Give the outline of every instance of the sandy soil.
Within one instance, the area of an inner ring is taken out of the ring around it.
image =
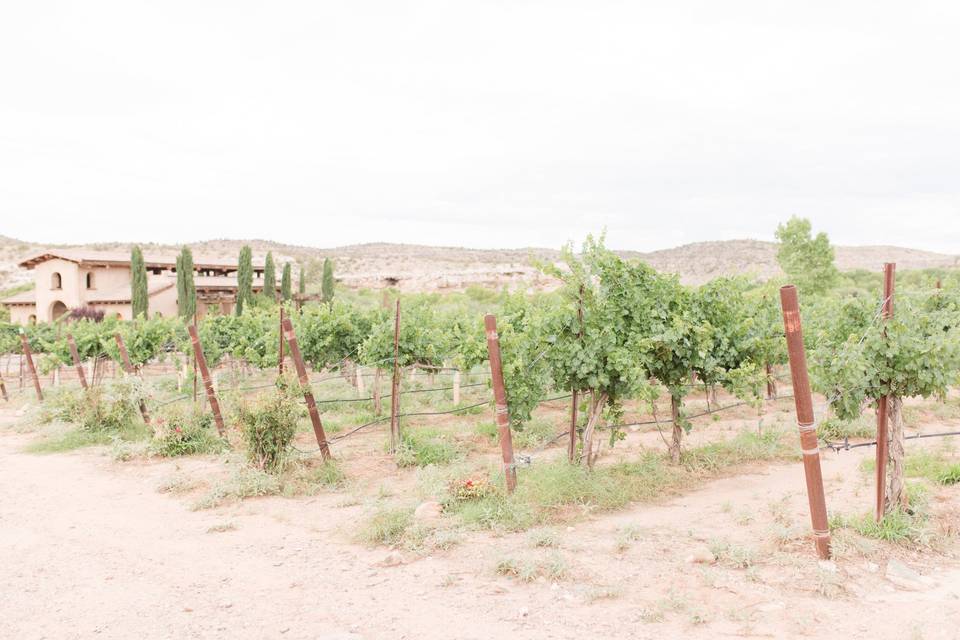
[[[452,550],[421,558],[406,557],[400,566],[381,566],[389,551],[352,545],[349,533],[366,508],[339,492],[308,499],[265,498],[205,511],[190,511],[188,500],[157,492],[157,486],[174,473],[211,464],[202,460],[118,463],[94,449],[43,456],[21,452],[32,436],[0,429],[0,618],[3,638],[438,638],[645,638],[788,637],[900,639],[960,638],[960,565],[952,548],[921,553],[899,548],[854,549],[840,544],[836,564],[818,564],[809,541],[802,469],[798,463],[754,467],[657,505],[642,505],[556,529],[556,548],[535,548],[527,533],[497,536],[477,531]],[[825,455],[824,468],[830,506],[853,513],[867,510],[871,490],[856,468],[864,451]],[[496,575],[494,565],[505,557],[563,559],[569,575],[555,582],[541,579],[527,584]],[[689,562],[689,557],[719,539],[756,550],[756,563],[751,569]],[[884,577],[892,556],[923,576],[923,583],[904,589]],[[960,498],[955,488],[938,497],[935,510],[956,516]],[[630,526],[636,540],[618,546],[617,537]],[[9,410],[0,423],[12,421]]]

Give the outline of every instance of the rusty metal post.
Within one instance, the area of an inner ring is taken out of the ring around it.
[[[876,492],[875,519],[878,523],[883,517],[885,509],[886,493],[886,474],[889,455],[888,422],[888,411],[889,395],[878,397],[877,408],[876,459],[875,470]],[[881,318],[885,321],[893,317],[894,309],[895,263],[884,263],[884,280]]]
[[[43,402],[43,396],[36,368],[33,361],[32,354],[26,334],[21,330],[20,336],[23,354],[26,358],[28,371],[33,381],[36,394],[38,400]]]
[[[400,394],[399,340],[400,333],[401,311],[399,297],[396,302],[395,313],[394,354],[392,387],[391,396],[391,418],[390,422],[391,432],[391,452],[395,452],[400,440],[399,410]]]
[[[507,489],[508,493],[513,493],[516,487],[517,481],[507,400],[504,383],[499,338],[497,331],[496,317],[488,313],[485,317],[485,325],[491,374],[495,400],[495,412]]]
[[[284,369],[284,341],[283,334],[284,312],[284,308],[281,303],[279,314],[280,330],[278,364],[278,375],[282,376]]]
[[[831,554],[831,544],[821,466],[809,379],[804,348],[798,296],[796,287],[791,284],[780,289],[781,302],[795,403],[813,532],[818,553],[822,559],[828,559]]]
[[[291,320],[286,317],[283,322],[283,330],[282,334],[288,345],[290,355],[294,363],[315,434],[323,459],[328,460],[331,456],[328,443],[315,399],[311,390],[309,379]]]
[[[128,353],[121,335],[119,333],[115,333],[115,340],[120,353],[124,369],[127,375],[134,376],[136,372],[130,361]],[[144,400],[140,400],[139,407],[144,423],[150,425],[150,417]]]
[[[219,434],[223,436],[225,432],[225,428],[219,404],[203,351],[196,324],[188,325],[188,329],[194,354],[194,361],[195,369],[198,367],[203,378],[207,398],[214,416],[216,426]],[[196,385],[196,374],[194,377]]]
[[[76,344],[72,334],[67,333],[67,340],[68,344],[81,386],[85,390],[89,389],[86,377]]]

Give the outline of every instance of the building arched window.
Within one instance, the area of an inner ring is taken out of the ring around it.
[[[94,276],[93,272],[88,272],[85,277],[86,289],[94,289]]]
[[[36,325],[37,321],[37,318],[35,314],[31,314],[28,318],[28,324],[31,325]]]
[[[51,289],[58,290],[62,288],[62,278],[60,272],[54,272],[51,277]]]

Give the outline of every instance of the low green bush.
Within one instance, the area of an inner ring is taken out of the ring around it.
[[[248,460],[258,469],[270,472],[278,472],[282,470],[297,430],[297,422],[300,415],[299,388],[296,383],[285,379],[279,379],[276,391],[266,394],[252,404],[240,404],[237,409],[236,416],[246,448]]]
[[[185,410],[173,410],[157,418],[154,428],[154,436],[150,449],[152,454],[167,457],[172,457],[210,453],[218,453],[226,449],[227,443],[214,432],[213,415],[192,409]]]

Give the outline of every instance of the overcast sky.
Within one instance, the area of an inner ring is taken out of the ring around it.
[[[960,2],[653,2],[401,1],[57,2],[5,1],[0,9],[0,233],[41,243],[127,240],[172,242],[223,237],[269,239],[324,247],[380,241],[487,247],[555,246],[607,227],[610,247],[646,250],[711,239],[772,238],[777,222],[796,214],[807,216],[837,244],[896,244],[960,254]]]

